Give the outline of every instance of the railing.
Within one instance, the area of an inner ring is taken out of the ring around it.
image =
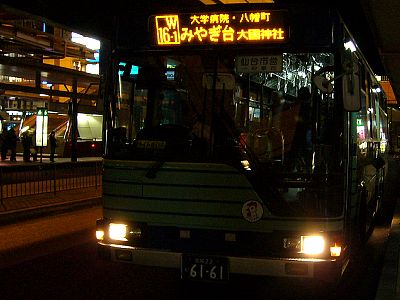
[[[102,183],[102,161],[97,161],[64,162],[54,163],[38,164],[9,165],[0,167],[0,201],[3,206],[3,200],[7,198],[17,197],[47,193],[56,193],[60,191],[93,187],[100,188]]]

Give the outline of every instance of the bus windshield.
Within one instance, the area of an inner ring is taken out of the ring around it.
[[[164,162],[219,163],[228,164],[242,170],[273,214],[281,216],[313,216],[318,217],[337,216],[342,213],[342,196],[343,174],[339,143],[343,137],[338,109],[339,101],[335,101],[335,95],[332,91],[324,93],[315,87],[312,80],[316,74],[321,74],[333,83],[334,74],[333,70],[334,60],[332,53],[282,53],[278,55],[256,55],[248,56],[239,54],[209,55],[205,54],[153,55],[149,53],[128,58],[120,64],[118,94],[111,108],[112,126],[106,152],[108,159],[142,160]]]

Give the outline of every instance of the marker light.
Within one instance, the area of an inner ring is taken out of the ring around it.
[[[341,246],[338,246],[335,242],[334,246],[331,246],[330,249],[330,253],[332,257],[339,257],[341,253]]]
[[[325,242],[323,237],[321,236],[301,236],[301,253],[308,254],[321,254],[324,250],[325,246]]]
[[[109,226],[109,235],[110,239],[122,241],[127,241],[126,237],[127,231],[127,225],[125,224],[110,223]]]
[[[104,236],[104,231],[102,230],[98,230],[100,229],[96,230],[96,239],[99,240],[103,240]]]

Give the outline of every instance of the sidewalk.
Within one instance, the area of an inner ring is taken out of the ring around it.
[[[400,299],[400,209],[399,186],[400,160],[398,156],[389,157],[389,165],[385,190],[385,197],[393,197],[396,201],[394,207],[390,230],[387,242],[384,260],[376,295],[375,300],[396,300]]]
[[[58,191],[55,193],[47,193],[25,196],[3,199],[3,206],[0,205],[0,225],[17,222],[25,219],[38,217],[61,212],[86,206],[101,205],[101,187],[89,187],[63,191]]]
[[[81,207],[101,204],[101,198],[102,188],[101,185],[96,187],[88,187],[48,193],[43,193],[31,195],[27,195],[3,199],[3,205],[0,204],[0,225],[17,222],[25,219],[38,217],[74,209]],[[26,164],[51,164],[48,157],[43,158],[42,162],[24,162],[21,157],[17,156],[17,160],[15,163],[8,160],[0,162],[0,166],[5,166],[12,167],[12,165],[18,166]],[[78,163],[84,161],[97,161],[102,159],[94,156],[93,157],[78,158]],[[56,158],[55,163],[71,162],[71,158]]]
[[[400,230],[400,201],[397,201],[396,206],[391,224],[390,234],[389,234],[382,271],[380,276],[380,280],[378,285],[377,292],[375,300],[396,300],[400,299]]]

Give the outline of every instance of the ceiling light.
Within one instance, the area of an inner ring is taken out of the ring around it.
[[[355,52],[356,50],[355,44],[351,41],[347,41],[349,42],[345,42],[344,45],[344,46],[346,50],[350,50],[351,52]]]
[[[1,26],[8,27],[14,27],[14,25],[13,24],[5,23],[1,23]]]

